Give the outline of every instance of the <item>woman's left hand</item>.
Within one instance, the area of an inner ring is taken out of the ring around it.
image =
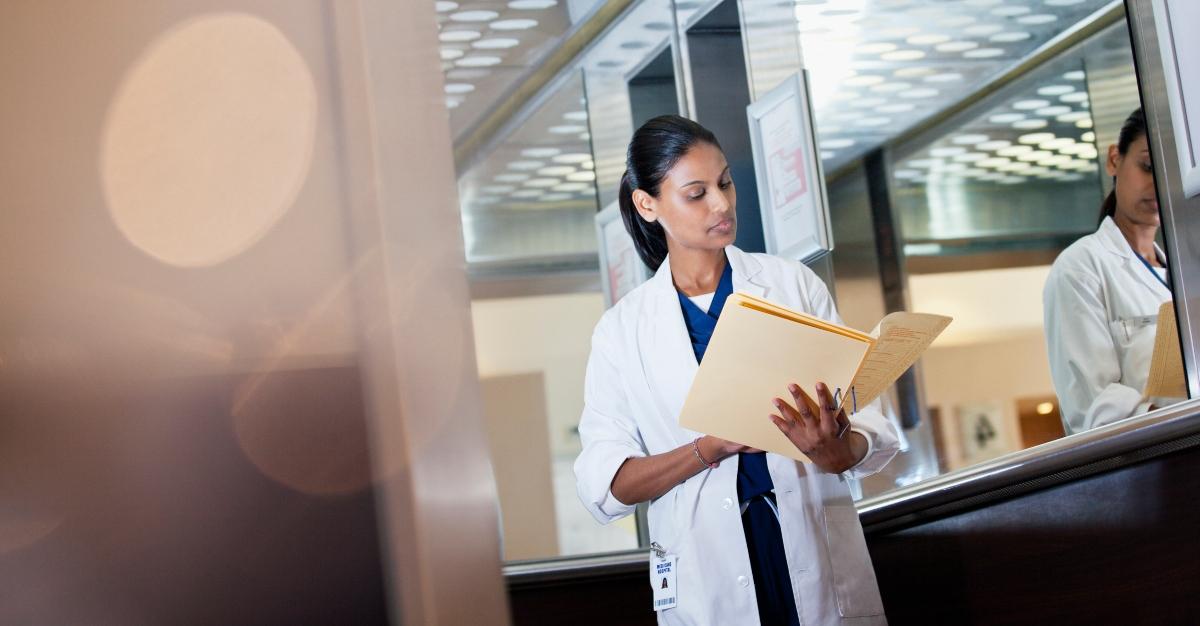
[[[780,414],[769,415],[771,419],[796,447],[823,471],[830,473],[841,473],[857,465],[867,452],[867,441],[860,433],[849,431],[849,421],[843,409],[839,411],[825,383],[817,382],[818,403],[796,384],[788,385],[795,405],[778,398],[773,401]]]

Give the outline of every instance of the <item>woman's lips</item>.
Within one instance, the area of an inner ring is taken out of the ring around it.
[[[710,228],[710,230],[725,233],[732,231],[734,224],[734,219],[726,218]]]

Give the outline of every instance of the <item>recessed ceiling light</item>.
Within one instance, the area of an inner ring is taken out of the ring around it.
[[[573,192],[586,190],[591,188],[592,186],[583,182],[566,182],[552,187],[553,191],[564,192]]]
[[[556,193],[546,193],[541,196],[541,200],[547,202],[558,202],[568,200],[572,197],[570,193],[563,193],[560,192]]]
[[[915,109],[915,105],[910,103],[894,103],[880,106],[875,109],[878,113],[893,114],[907,112]]]
[[[1000,157],[991,157],[993,158],[984,159],[977,162],[976,165],[981,167],[996,168],[1010,163],[1009,159]]]
[[[1009,147],[998,150],[996,154],[1006,157],[1013,157],[1033,151],[1032,145],[1014,145]]]
[[[516,187],[509,185],[486,185],[479,188],[482,192],[504,194],[514,191]]]
[[[941,34],[922,34],[912,36],[906,39],[906,42],[912,45],[934,45],[950,41],[951,37]]]
[[[1059,150],[1062,148],[1075,145],[1075,140],[1069,137],[1055,137],[1055,138],[1038,144],[1039,148],[1043,150]]]
[[[548,188],[560,183],[560,180],[556,178],[536,178],[525,181],[522,185],[533,188]]]
[[[507,19],[491,22],[489,25],[492,29],[505,31],[516,30],[525,30],[538,26],[537,20],[529,19]]]
[[[448,108],[452,109],[456,108],[462,104],[463,100],[459,98],[453,98],[447,97],[445,101]]]
[[[496,19],[500,15],[496,11],[484,10],[473,10],[469,11],[463,11],[450,15],[450,20],[460,22],[484,22]]]
[[[909,83],[903,82],[889,82],[880,84],[870,87],[870,91],[885,93],[892,93],[909,89],[913,86]]]
[[[549,8],[557,5],[557,0],[512,0],[507,5],[509,8],[519,10],[536,10]]]
[[[515,47],[521,44],[519,40],[512,38],[489,38],[479,40],[472,43],[472,46],[479,49],[507,49]]]
[[[1032,37],[1031,33],[1024,31],[1010,31],[993,34],[989,38],[990,41],[998,43],[1010,43],[1023,41]]]
[[[1076,88],[1070,85],[1050,85],[1039,88],[1037,91],[1038,94],[1044,96],[1061,96],[1065,94],[1069,94],[1076,91]]]
[[[1018,138],[1019,143],[1027,145],[1037,145],[1056,138],[1055,134],[1047,132],[1042,133],[1032,133],[1023,135]]]
[[[1051,23],[1057,21],[1058,17],[1052,14],[1034,14],[1017,18],[1016,22],[1027,25],[1041,25]]]
[[[1018,101],[1012,104],[1012,108],[1019,110],[1035,110],[1050,105],[1049,101],[1038,99],[1027,99]]]
[[[982,150],[995,151],[1011,146],[1011,142],[1004,140],[989,140],[976,144],[975,147]]]
[[[836,157],[836,153],[832,151],[821,151],[820,156],[821,160],[830,160]]]
[[[1095,142],[1096,136],[1094,132],[1089,131],[1082,134],[1081,139],[1082,141],[1090,143]]]
[[[1076,127],[1083,129],[1089,129],[1093,127],[1093,121],[1089,118],[1087,119],[1081,119],[1075,123]]]
[[[987,154],[975,152],[969,152],[967,153],[958,155],[952,158],[955,162],[968,163],[974,163],[989,158]]]
[[[569,134],[582,132],[588,129],[584,126],[573,124],[569,124],[565,125],[559,125],[548,127],[546,131],[555,134]]]
[[[573,182],[590,182],[595,181],[596,177],[594,172],[590,171],[581,171],[566,175],[566,180]]]
[[[542,161],[527,160],[521,160],[517,161],[513,161],[507,164],[507,168],[515,170],[524,171],[537,170],[545,165]]]
[[[920,66],[912,66],[910,67],[904,67],[896,70],[894,73],[895,77],[907,78],[927,76],[936,73],[936,70],[928,67]]]
[[[503,59],[493,56],[483,56],[478,55],[474,56],[468,56],[455,61],[456,65],[463,67],[490,67],[501,63]]]
[[[577,170],[574,167],[565,165],[560,165],[556,166],[551,166],[540,168],[537,173],[542,176],[554,177],[558,177],[573,173]]]
[[[1026,115],[1018,113],[1002,113],[1000,114],[996,114],[989,117],[989,121],[994,124],[1008,124],[1025,119]]]
[[[458,8],[458,3],[447,0],[438,0],[435,4],[436,12],[442,13],[452,11]]]
[[[1086,103],[1089,99],[1089,95],[1085,92],[1078,92],[1068,93],[1059,97],[1061,101],[1074,104],[1079,103]]]
[[[591,160],[591,155],[586,153],[566,153],[554,157],[552,160],[559,163],[576,164]]]
[[[1086,77],[1085,72],[1081,70],[1073,70],[1067,72],[1063,74],[1063,78],[1070,81],[1076,81],[1074,82],[1083,81]]]
[[[539,190],[535,189],[522,189],[524,190],[519,190],[512,193],[510,195],[515,198],[532,198],[541,196],[543,192]]]
[[[443,87],[446,94],[462,94],[469,93],[475,90],[475,86],[468,83],[448,83]]]
[[[457,29],[444,31],[439,34],[439,40],[443,42],[465,42],[472,41],[481,37],[479,32],[472,30]]]
[[[933,159],[912,159],[904,163],[908,167],[924,169],[929,169],[940,163],[940,161]]]
[[[1071,108],[1069,106],[1061,105],[1054,105],[1037,109],[1035,113],[1041,116],[1048,117],[1059,116],[1071,112]]]
[[[888,61],[910,61],[922,59],[927,55],[924,51],[910,49],[908,50],[898,50],[881,54],[880,59]]]
[[[1003,0],[963,0],[962,4],[965,6],[981,8],[993,6],[1000,4]]]
[[[970,50],[963,53],[964,58],[981,59],[988,58],[992,58],[1004,55],[1004,50],[997,48],[980,48],[978,49]]]
[[[1049,123],[1043,119],[1029,119],[1013,122],[1012,127],[1019,130],[1034,130],[1047,127]]]
[[[962,74],[953,72],[946,72],[925,77],[924,80],[931,83],[943,83],[960,81],[964,78]]]
[[[935,49],[941,52],[949,52],[947,53],[962,52],[978,48],[978,43],[973,41],[950,41],[936,46]]]
[[[988,135],[980,134],[962,134],[952,138],[952,143],[959,145],[975,145],[989,140],[990,139]]]
[[[534,147],[521,150],[520,155],[537,159],[552,157],[561,153],[560,148],[550,147]]]
[[[1074,112],[1070,112],[1059,114],[1056,118],[1057,121],[1068,123],[1081,121],[1084,120],[1089,120],[1091,117],[1091,113],[1084,111],[1078,111]]]
[[[588,119],[588,115],[586,111],[582,110],[570,111],[563,114],[563,118],[569,121],[580,122],[586,122]]]
[[[529,179],[530,175],[525,174],[507,173],[503,173],[492,177],[498,182],[504,182],[508,183],[517,182],[522,182]]]

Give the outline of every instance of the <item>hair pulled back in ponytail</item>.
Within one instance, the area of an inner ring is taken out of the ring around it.
[[[1143,110],[1139,107],[1130,114],[1121,127],[1117,144],[1118,152],[1123,156],[1127,154],[1132,143],[1138,139],[1147,135],[1147,126]],[[1099,221],[1103,222],[1105,218],[1114,217],[1116,209],[1116,193],[1114,176],[1114,187],[1108,194],[1103,202]]]
[[[632,238],[639,256],[652,271],[657,270],[667,256],[667,243],[665,231],[659,222],[648,222],[638,213],[632,197],[635,190],[640,189],[655,198],[659,196],[661,183],[680,158],[698,143],[705,143],[720,148],[714,134],[697,123],[677,115],[665,115],[650,119],[635,132],[627,150],[626,170],[621,179],[618,197],[620,210],[625,227]]]

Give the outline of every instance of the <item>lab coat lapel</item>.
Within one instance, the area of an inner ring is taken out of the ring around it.
[[[1146,286],[1150,291],[1161,299],[1170,298],[1173,294],[1152,273],[1137,256],[1119,228],[1111,218],[1106,218],[1102,223],[1100,229],[1106,248],[1123,258],[1123,271],[1132,276],[1133,280]],[[1156,252],[1165,259],[1165,256],[1155,243]]]
[[[680,412],[698,368],[694,353],[671,275],[668,257],[652,279],[647,299],[647,309],[639,322],[639,345],[646,378],[663,419],[671,423],[677,423]]]
[[[748,254],[733,246],[727,246],[726,251],[726,256],[733,270],[733,288],[735,292],[741,292],[760,297],[768,297],[770,289],[763,280],[763,267],[760,261]]]

